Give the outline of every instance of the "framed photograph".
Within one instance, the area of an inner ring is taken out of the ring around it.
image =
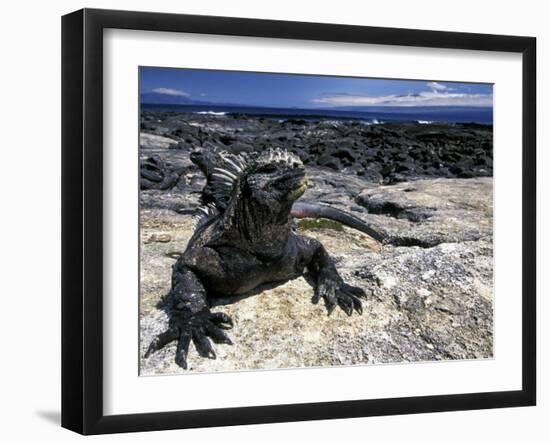
[[[62,426],[83,434],[92,434],[535,405],[536,398],[535,285],[536,254],[535,75],[536,43],[535,38],[233,18],[84,9],[62,17],[62,201]]]

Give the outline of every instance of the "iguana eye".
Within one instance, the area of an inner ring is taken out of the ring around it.
[[[268,164],[268,165],[263,166],[257,171],[260,173],[271,173],[276,171],[277,169],[277,167],[276,166],[272,164]]]

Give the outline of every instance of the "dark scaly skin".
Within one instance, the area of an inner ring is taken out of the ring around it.
[[[362,289],[346,284],[339,275],[333,262],[320,242],[314,239],[297,234],[292,230],[291,205],[304,193],[306,186],[305,169],[297,157],[286,153],[283,160],[275,161],[260,157],[237,182],[229,202],[223,212],[200,225],[189,242],[186,249],[173,266],[172,285],[168,296],[169,328],[152,341],[145,357],[162,348],[172,341],[177,340],[176,362],[183,368],[187,369],[187,358],[190,342],[194,343],[199,355],[209,358],[216,358],[211,342],[232,344],[224,330],[232,326],[231,318],[222,313],[213,313],[210,308],[210,299],[233,296],[246,293],[264,284],[281,283],[308,273],[314,287],[313,304],[323,299],[329,315],[338,306],[351,316],[354,311],[362,314],[360,298],[366,295]]]

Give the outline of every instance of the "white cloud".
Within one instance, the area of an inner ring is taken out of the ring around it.
[[[449,89],[446,86],[436,82],[431,82],[427,83],[427,85],[433,92],[442,91]]]
[[[152,92],[153,92],[166,95],[175,96],[182,96],[186,97],[190,95],[186,92],[180,90],[169,88],[157,88],[152,90]]]
[[[475,94],[452,92],[439,92],[433,91],[426,91],[415,94],[378,96],[358,95],[336,95],[323,97],[311,100],[312,102],[319,105],[340,106],[400,106],[404,107],[423,106],[467,106],[488,107],[492,106],[493,100],[492,94]]]

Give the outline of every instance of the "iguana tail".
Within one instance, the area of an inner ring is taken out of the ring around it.
[[[336,221],[350,227],[358,230],[368,235],[381,243],[386,239],[386,236],[378,232],[366,224],[358,218],[342,210],[323,204],[297,201],[293,205],[291,211],[291,215],[296,218],[324,218]]]

